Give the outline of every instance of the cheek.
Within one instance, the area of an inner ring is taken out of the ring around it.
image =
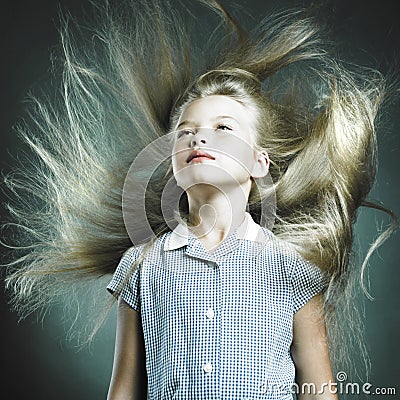
[[[252,168],[253,170],[254,162],[253,157],[249,154],[244,154],[242,150],[241,152],[236,153],[232,153],[224,155],[224,160],[223,164],[227,166],[227,169],[237,173],[248,175],[251,174]]]
[[[181,141],[176,141],[173,146],[172,151],[171,159],[174,170],[179,169],[180,169],[186,164],[187,152],[187,145]]]
[[[256,153],[251,144],[241,138],[237,137],[232,137],[225,142],[223,146],[218,145],[218,150],[225,161],[230,163],[230,164],[234,163],[243,168],[243,167],[248,170],[251,170],[256,160]]]

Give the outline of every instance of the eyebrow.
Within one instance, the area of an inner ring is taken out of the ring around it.
[[[239,125],[240,125],[239,121],[235,119],[235,118],[231,116],[222,115],[220,116],[215,117],[214,121],[216,121],[220,119],[230,119],[234,121]],[[197,125],[192,121],[185,120],[180,123],[179,124],[177,127],[178,128],[183,125],[186,124],[193,125]]]
[[[189,121],[185,120],[181,122],[177,127],[178,128],[182,125],[187,124],[191,125],[195,125],[196,124],[192,121]]]
[[[240,125],[239,121],[233,117],[232,116],[222,115],[221,116],[217,116],[215,119],[216,122],[219,119],[230,119],[234,121],[239,125]]]

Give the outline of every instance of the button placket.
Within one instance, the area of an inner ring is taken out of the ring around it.
[[[205,314],[207,318],[207,319],[212,320],[215,316],[215,310],[213,306],[209,306]],[[211,267],[217,267],[217,266],[216,262],[210,261],[208,261],[208,266]]]
[[[210,324],[211,322],[215,315],[215,312],[213,307],[208,307],[207,311],[205,312],[205,316],[209,321]],[[211,373],[213,369],[213,365],[209,362],[207,362],[203,364],[203,371],[207,374]]]
[[[210,291],[205,299],[205,302],[203,310],[203,319],[206,329],[207,334],[210,334],[206,340],[209,344],[209,350],[204,355],[203,362],[201,366],[203,373],[210,378],[215,385],[218,374],[217,370],[219,365],[218,356],[219,352],[218,347],[219,340],[218,335],[218,330],[217,326],[218,322],[216,317],[217,313],[217,293],[216,293],[218,286],[219,274],[219,270],[217,262],[209,259],[210,260],[205,260],[209,268],[210,277],[209,286]],[[208,384],[212,384],[210,380]]]

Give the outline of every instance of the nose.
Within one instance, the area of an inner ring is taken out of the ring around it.
[[[193,147],[206,144],[207,142],[204,134],[203,134],[200,129],[193,137],[190,142],[190,146]]]

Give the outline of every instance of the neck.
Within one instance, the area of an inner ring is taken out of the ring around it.
[[[199,184],[191,187],[187,192],[189,207],[189,218],[190,228],[203,244],[209,249],[215,248],[222,241],[244,221],[249,189],[239,186],[223,191],[211,185]]]

